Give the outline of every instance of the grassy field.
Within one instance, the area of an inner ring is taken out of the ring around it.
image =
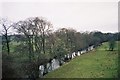
[[[104,43],[104,44],[96,49],[97,50],[92,51],[80,56],[80,57],[75,58],[69,62],[65,64],[59,68],[54,71],[51,72],[44,76],[46,78],[114,78],[116,77],[117,79],[118,75],[117,71],[118,69],[118,53],[117,48],[118,50],[117,46],[118,48],[117,44],[116,47],[114,51],[107,51],[106,48],[108,47],[108,43]]]

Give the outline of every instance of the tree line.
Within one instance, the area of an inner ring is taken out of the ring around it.
[[[20,62],[16,62],[22,64],[18,67],[23,66],[22,68],[23,72],[25,73],[24,75],[24,78],[26,74],[29,78],[33,77],[38,78],[39,76],[39,67],[42,63],[42,66],[43,64],[45,69],[44,74],[48,73],[47,66],[47,62],[51,63],[51,61],[53,58],[57,58],[59,60],[60,64],[61,65],[62,65],[61,61],[64,57],[64,61],[68,59],[65,59],[65,55],[69,54],[74,52],[81,51],[88,48],[90,46],[94,45],[94,48],[101,45],[104,42],[109,42],[109,50],[114,50],[115,42],[120,40],[120,32],[114,33],[103,33],[99,31],[87,32],[78,32],[75,30],[71,28],[62,28],[55,31],[53,31],[53,25],[49,21],[42,17],[30,17],[32,18],[28,18],[25,20],[16,22],[12,24],[6,25],[5,21],[1,19],[1,24],[4,30],[4,31],[1,37],[2,37],[2,46],[3,64],[3,78],[15,77],[15,75],[21,77],[23,77],[21,74],[17,74],[16,72],[18,72],[11,66],[15,65],[14,66],[16,65],[11,63],[15,61],[16,61],[16,56],[24,55],[24,59],[20,57],[18,58]],[[14,35],[8,35],[8,31],[10,27],[11,28],[17,32],[15,32],[16,34]],[[16,45],[13,45],[15,44],[14,42],[16,42]],[[12,47],[12,50],[9,48]],[[17,69],[17,70],[21,70],[21,69]],[[13,42],[13,43],[12,45],[11,42]]]

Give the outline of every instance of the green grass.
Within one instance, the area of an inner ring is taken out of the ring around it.
[[[59,68],[54,71],[51,72],[44,76],[46,78],[113,78],[118,77],[117,75],[119,74],[117,73],[118,67],[118,51],[116,50],[112,51],[109,51],[105,50],[105,46],[109,45],[107,44],[109,43],[104,43],[104,44],[95,50],[80,56],[81,57],[78,57],[65,64]],[[117,49],[117,45],[116,48]]]

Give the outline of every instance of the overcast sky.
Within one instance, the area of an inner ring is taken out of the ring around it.
[[[74,0],[70,1],[66,1],[66,2],[62,0],[63,1],[57,0],[61,2],[58,2],[54,1],[50,2],[46,1],[47,2],[41,1],[42,2],[37,2],[30,0],[33,2],[2,2],[1,5],[3,7],[0,7],[2,12],[0,14],[1,17],[6,17],[10,20],[15,21],[23,20],[29,17],[37,17],[35,16],[42,17],[40,16],[47,18],[47,20],[51,22],[53,25],[55,30],[56,29],[63,27],[69,27],[77,30],[78,31],[92,31],[96,30],[104,32],[118,32],[118,2],[98,2],[93,1],[91,2],[75,2]]]

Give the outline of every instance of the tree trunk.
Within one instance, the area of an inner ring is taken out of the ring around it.
[[[43,52],[45,55],[45,39],[44,30],[43,33],[42,40],[43,48]]]
[[[10,53],[9,42],[8,36],[6,31],[5,37],[6,39],[7,49],[8,55]]]
[[[32,52],[31,47],[31,43],[30,36],[28,36],[28,41],[29,53],[29,60],[31,63],[31,54]]]

